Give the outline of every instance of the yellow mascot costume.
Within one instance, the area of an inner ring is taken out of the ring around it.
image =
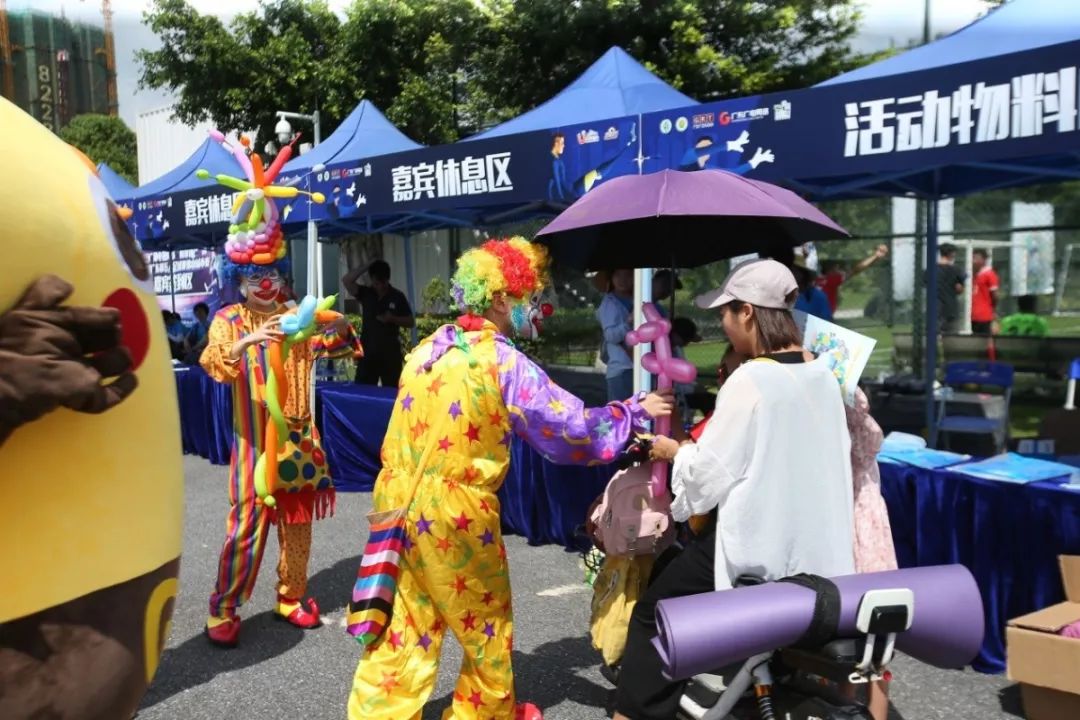
[[[0,506],[6,510],[0,533],[6,588],[0,595],[0,719],[47,718],[54,720],[126,720],[132,716],[156,670],[175,601],[182,535],[183,483],[176,393],[151,277],[141,252],[95,173],[82,156],[9,102],[0,98],[0,124],[7,139],[3,162],[6,185],[0,190],[3,266],[0,301]]]

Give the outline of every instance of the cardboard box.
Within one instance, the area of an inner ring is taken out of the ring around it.
[[[1064,627],[1080,619],[1080,556],[1061,556],[1059,560],[1066,597],[1066,601],[1009,621],[1007,629],[1007,672],[1010,679],[1020,683],[1026,720],[1064,720],[1068,718],[1080,718],[1080,639],[1062,637],[1057,633]]]

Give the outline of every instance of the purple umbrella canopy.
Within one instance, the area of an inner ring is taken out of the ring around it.
[[[818,209],[789,190],[722,170],[682,171],[666,170],[654,173],[619,177],[605,182],[579,199],[539,232],[535,240],[549,246],[556,262],[577,268],[598,270],[616,267],[693,267],[734,256],[850,236],[847,232]]]

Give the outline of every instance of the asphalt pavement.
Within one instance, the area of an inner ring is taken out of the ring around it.
[[[254,595],[242,611],[243,623],[240,646],[232,651],[212,648],[202,634],[207,602],[223,536],[226,501],[226,469],[189,456],[184,459],[186,487],[185,539],[179,591],[170,638],[157,674],[137,717],[141,720],[343,720],[352,676],[359,658],[359,645],[344,631],[344,610],[366,534],[365,514],[371,505],[369,494],[339,494],[335,518],[316,523],[310,569],[310,593],[319,600],[325,626],[307,632],[274,620],[272,612],[277,554],[276,538],[270,538]],[[590,591],[585,585],[578,556],[553,546],[530,547],[522,537],[510,536],[506,539],[514,589],[515,639],[514,663],[518,696],[543,708],[546,720],[603,720],[610,687],[598,672],[598,658],[587,638]],[[999,720],[1021,717],[1017,689],[1003,677],[933,669],[901,656],[894,665],[894,717],[903,720]],[[448,705],[462,656],[452,639],[446,643],[438,682],[423,719],[436,720]]]

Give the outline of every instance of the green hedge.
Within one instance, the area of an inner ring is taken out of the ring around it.
[[[598,349],[601,341],[601,330],[592,308],[561,309],[545,320],[543,333],[537,341],[515,341],[516,345],[525,353],[543,362],[555,362],[570,349]],[[457,315],[424,314],[416,316],[417,338],[422,340],[443,325],[452,322]],[[413,347],[411,330],[402,328],[401,332],[402,346],[408,351]],[[359,333],[362,325],[361,315],[351,314],[347,317]]]

